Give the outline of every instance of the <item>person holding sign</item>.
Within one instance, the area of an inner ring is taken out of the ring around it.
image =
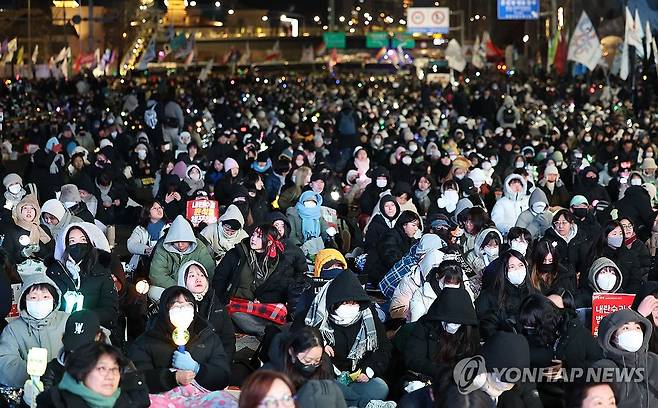
[[[19,297],[19,318],[13,320],[5,327],[0,336],[0,384],[13,387],[22,387],[28,378],[26,357],[29,350],[34,347],[45,348],[48,352],[48,356],[56,356],[62,346],[62,336],[64,332],[68,314],[59,310],[62,295],[56,284],[44,274],[33,274],[25,277]]]

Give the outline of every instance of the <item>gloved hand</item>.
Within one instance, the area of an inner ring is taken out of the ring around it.
[[[172,363],[173,367],[177,369],[182,370],[193,371],[195,374],[199,372],[200,367],[199,363],[194,360],[188,351],[182,353],[177,350],[173,353]]]
[[[26,404],[31,407],[36,405],[35,401],[38,394],[42,392],[44,387],[41,381],[34,382],[32,379],[28,379],[24,384],[23,395],[23,399]]]

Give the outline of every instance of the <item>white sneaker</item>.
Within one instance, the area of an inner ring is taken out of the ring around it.
[[[393,401],[372,400],[366,405],[366,407],[364,408],[396,408],[397,404]]]

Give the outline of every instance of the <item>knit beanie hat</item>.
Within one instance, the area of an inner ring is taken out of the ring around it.
[[[9,173],[11,174],[6,175],[3,180],[3,184],[5,188],[13,184],[17,184],[17,183],[21,185],[23,184],[22,179],[18,174],[14,173]]]

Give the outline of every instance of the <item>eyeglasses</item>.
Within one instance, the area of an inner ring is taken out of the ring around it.
[[[94,368],[101,376],[105,377],[109,374],[111,374],[115,376],[120,374],[120,368],[118,367],[112,367],[98,366]]]
[[[554,226],[559,227],[570,225],[570,223],[566,221],[557,221],[553,223]]]
[[[631,230],[633,229],[633,225],[631,224],[620,224],[623,229],[626,230]]]
[[[258,406],[259,407],[267,408],[284,407],[294,407],[294,403],[295,399],[292,395],[287,395],[278,398],[274,397],[264,398]]]

